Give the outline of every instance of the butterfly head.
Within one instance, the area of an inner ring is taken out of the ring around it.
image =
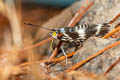
[[[58,29],[56,28],[57,29],[52,29],[50,33],[50,34],[52,37],[57,39],[58,37]]]

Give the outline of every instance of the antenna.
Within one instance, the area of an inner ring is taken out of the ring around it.
[[[23,24],[33,26],[37,27],[49,30],[51,30],[49,31],[53,30],[45,27],[40,27],[40,26],[29,23],[25,23]]]

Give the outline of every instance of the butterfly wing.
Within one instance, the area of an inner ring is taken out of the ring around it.
[[[60,37],[58,39],[62,40],[60,41],[68,42],[76,44],[78,44],[78,45],[86,41],[86,39],[87,39],[92,36],[102,37],[103,36],[107,33],[108,33],[110,26],[109,25],[104,23],[105,24],[96,24],[98,25],[94,24],[90,25],[91,24],[87,25],[89,24],[84,24],[70,28],[70,27],[61,28],[59,29],[59,33],[62,33],[64,35]]]

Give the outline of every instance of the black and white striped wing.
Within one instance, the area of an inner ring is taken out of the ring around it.
[[[68,27],[59,29],[59,33],[62,33],[64,35],[58,38],[59,39],[62,41],[66,42],[70,42],[78,45],[86,41],[89,37],[94,36],[101,37],[105,35],[107,33],[108,33],[110,26],[107,24],[96,24],[98,25],[94,24],[91,25],[84,24],[77,26],[76,26],[72,28],[66,28]]]
[[[66,28],[62,28],[59,30],[60,31],[58,32],[63,34],[63,36],[57,38],[60,39],[61,41],[68,42],[74,42],[75,39],[79,37],[77,32],[75,32],[73,28],[72,28],[64,27]]]
[[[88,38],[94,35],[94,36],[98,37],[102,37],[109,32],[110,28],[110,26],[109,25],[104,23],[105,24],[100,24],[94,25],[96,24],[92,25],[90,26],[92,27],[87,28],[85,34],[86,32],[86,38]]]

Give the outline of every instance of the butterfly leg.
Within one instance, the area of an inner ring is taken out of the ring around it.
[[[63,46],[62,44],[61,49],[63,53],[66,58],[66,65],[67,63],[67,56],[64,50],[64,44]]]
[[[81,44],[77,45],[75,45],[75,51],[79,50],[82,46],[83,48],[83,43],[81,41]]]
[[[77,51],[79,47],[78,45],[75,45],[75,50],[73,51]]]

